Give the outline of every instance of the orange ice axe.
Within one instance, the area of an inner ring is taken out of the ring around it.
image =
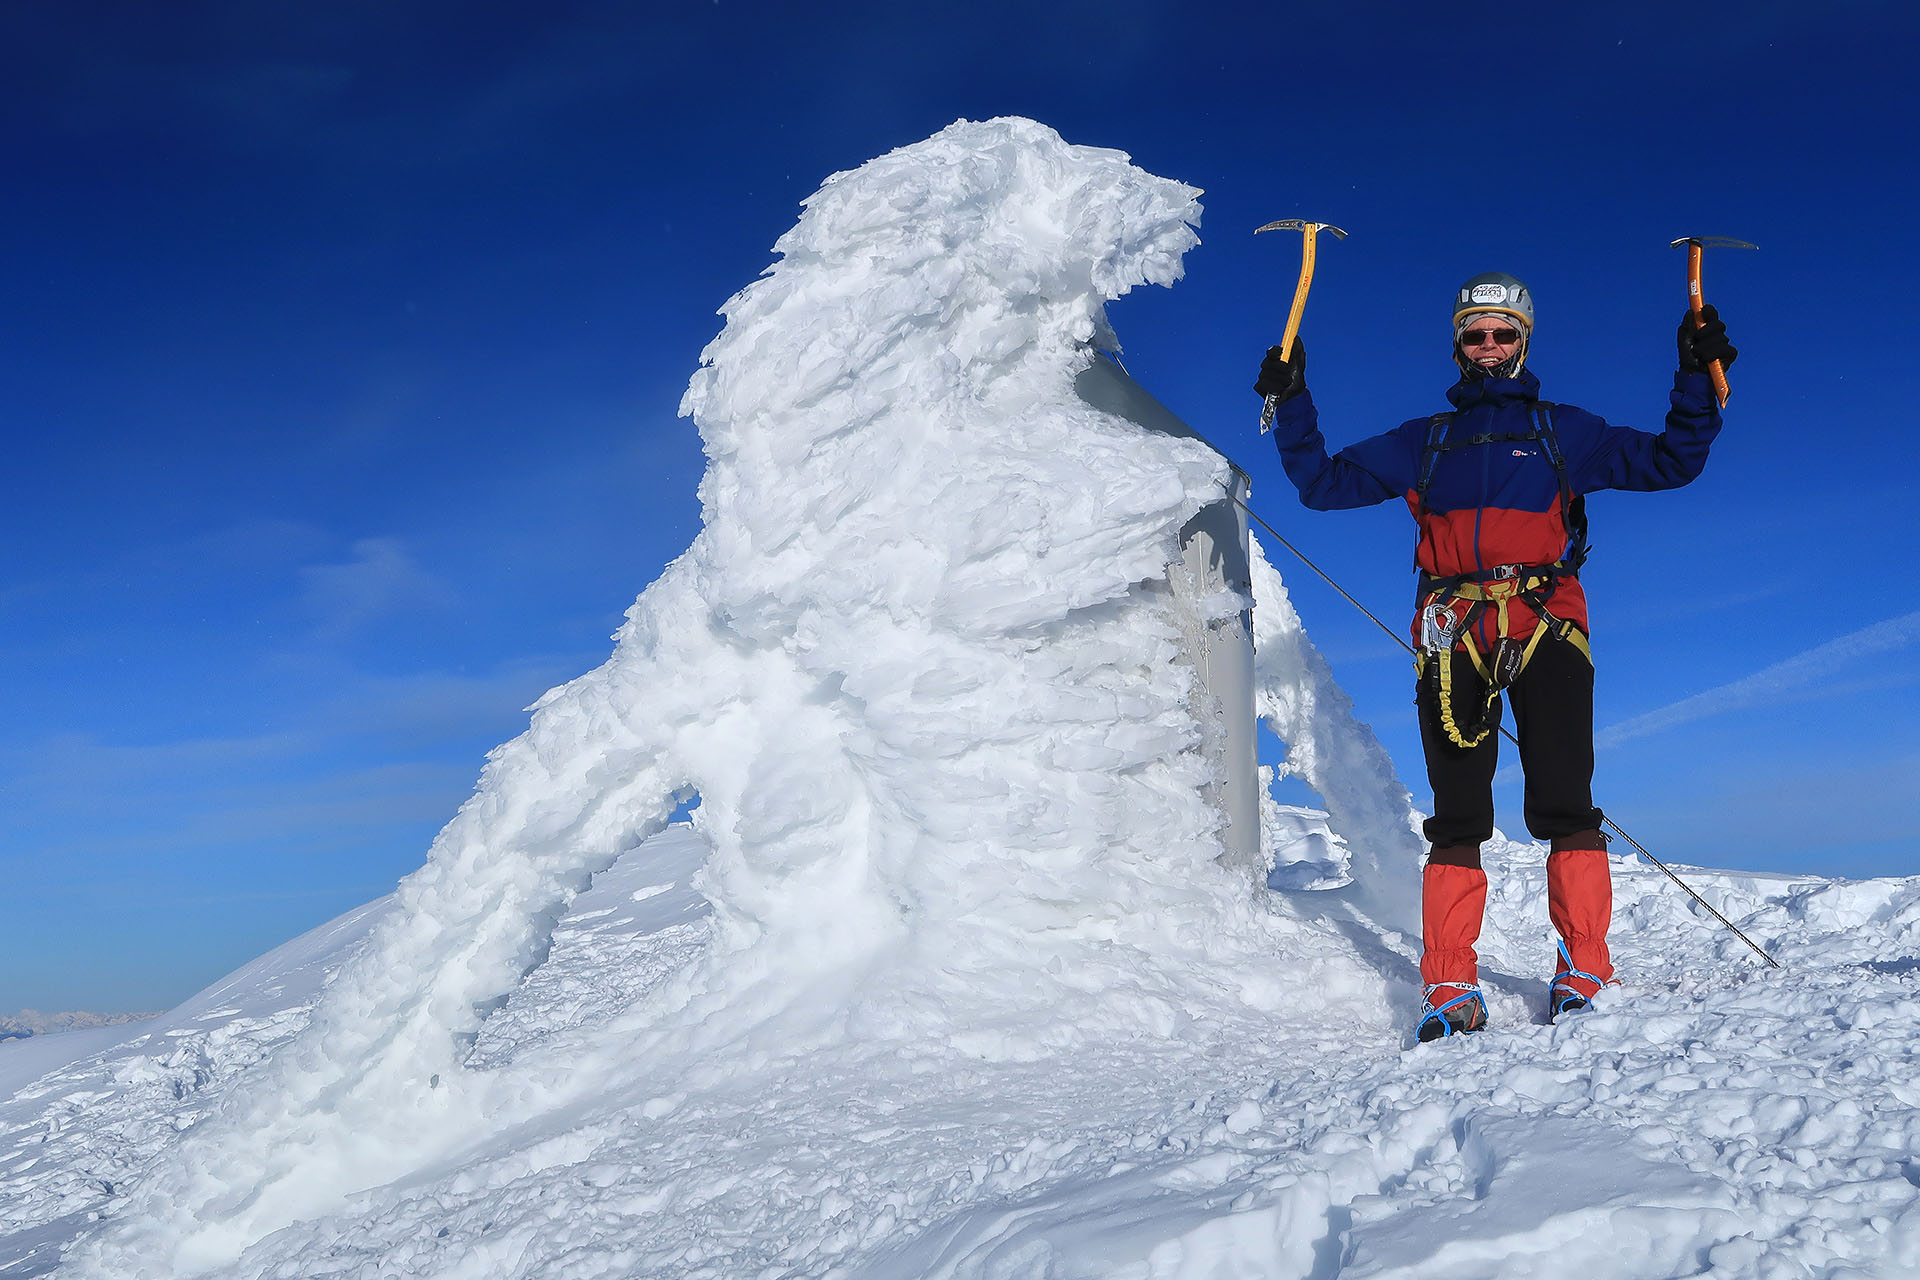
[[[1670,247],[1688,246],[1689,305],[1697,329],[1701,324],[1700,315],[1704,302],[1702,287],[1702,260],[1704,247],[1758,249],[1757,245],[1733,238],[1713,236],[1709,237],[1684,237],[1670,241]],[[1720,406],[1724,408],[1728,402],[1730,391],[1724,368],[1718,359],[1710,363],[1709,370]]]
[[[1298,220],[1281,220],[1256,228],[1255,235],[1271,230],[1294,229],[1303,231],[1303,255],[1299,278],[1280,347],[1283,361],[1290,358],[1300,325],[1315,266],[1317,232],[1324,230],[1343,240],[1348,233],[1334,225]],[[1263,407],[1260,428],[1263,434],[1269,430],[1278,405],[1278,397],[1268,396]]]

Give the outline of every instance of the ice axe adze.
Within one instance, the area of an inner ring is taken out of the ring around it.
[[[1689,300],[1696,327],[1701,323],[1699,318],[1704,302],[1702,287],[1702,260],[1704,247],[1758,249],[1757,245],[1730,237],[1711,236],[1707,237],[1684,237],[1670,241],[1670,247],[1688,245]],[[1723,366],[1719,360],[1715,360],[1708,366],[1719,403],[1724,408],[1728,402],[1730,391]]]
[[[1296,220],[1273,221],[1256,229],[1255,234],[1273,230],[1294,229],[1303,231],[1303,253],[1300,274],[1280,347],[1283,359],[1289,359],[1299,328],[1314,270],[1317,233],[1324,230],[1343,240],[1348,233],[1334,225]],[[1278,405],[1278,397],[1268,396],[1263,407],[1260,428],[1263,434],[1269,431]]]

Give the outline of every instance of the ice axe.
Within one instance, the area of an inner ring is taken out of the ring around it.
[[[1710,236],[1706,237],[1684,237],[1670,241],[1670,247],[1688,246],[1689,300],[1696,328],[1701,326],[1700,314],[1704,303],[1702,288],[1702,260],[1704,247],[1758,249],[1757,245],[1730,237]],[[1716,359],[1710,363],[1709,370],[1720,406],[1724,408],[1728,402],[1730,391],[1722,363]]]
[[[1299,328],[1315,265],[1317,232],[1324,230],[1343,240],[1348,233],[1338,227],[1328,224],[1292,219],[1272,222],[1256,229],[1255,234],[1276,230],[1293,229],[1303,231],[1303,249],[1301,270],[1280,347],[1283,360],[1290,359]],[[1269,431],[1278,406],[1278,396],[1268,396],[1263,407],[1260,428],[1263,434]]]

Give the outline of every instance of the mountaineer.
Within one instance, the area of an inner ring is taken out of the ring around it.
[[[1304,347],[1269,349],[1254,390],[1278,401],[1272,426],[1285,470],[1308,508],[1331,511],[1405,499],[1417,523],[1419,581],[1413,631],[1419,654],[1416,703],[1434,806],[1423,830],[1431,849],[1422,876],[1424,1006],[1417,1034],[1422,1042],[1484,1027],[1488,1014],[1478,981],[1476,950],[1488,888],[1479,850],[1494,831],[1493,789],[1502,693],[1511,704],[1525,779],[1524,820],[1533,837],[1548,842],[1549,915],[1561,941],[1549,991],[1549,1017],[1587,1008],[1614,975],[1607,942],[1612,894],[1601,813],[1592,800],[1594,679],[1587,606],[1578,573],[1587,551],[1583,494],[1604,489],[1651,491],[1682,487],[1700,474],[1723,420],[1707,368],[1738,356],[1714,307],[1683,317],[1678,336],[1679,364],[1663,433],[1610,424],[1585,410],[1544,401],[1528,360],[1535,319],[1532,293],[1510,274],[1491,272],[1471,277],[1456,293],[1452,311],[1453,357],[1461,376],[1446,393],[1453,410],[1422,417],[1328,455],[1306,381]]]

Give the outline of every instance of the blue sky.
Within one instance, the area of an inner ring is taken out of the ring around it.
[[[1133,374],[1253,471],[1258,507],[1376,610],[1399,621],[1410,593],[1411,522],[1399,507],[1317,515],[1300,509],[1255,421],[1254,367],[1284,320],[1298,248],[1252,227],[1285,216],[1340,223],[1353,237],[1325,247],[1305,328],[1324,428],[1337,445],[1444,406],[1449,293],[1463,277],[1497,267],[1529,281],[1541,314],[1532,360],[1549,398],[1654,427],[1664,411],[1685,270],[1676,235],[1737,235],[1763,251],[1708,256],[1707,285],[1743,351],[1725,433],[1702,480],[1681,492],[1592,499],[1601,804],[1653,851],[1675,862],[1849,875],[1920,872],[1910,803],[1920,777],[1916,682],[1914,252],[1917,19],[1908,5],[1355,6],[973,5],[235,3],[22,4],[3,13],[0,371],[12,483],[0,511],[0,807],[0,1009],[164,1007],[270,946],[392,887],[471,788],[487,748],[517,733],[539,692],[600,662],[623,609],[698,529],[699,439],[676,405],[724,300],[768,264],[771,245],[823,177],[963,118],[1022,113],[1206,190],[1203,238],[1178,289],[1140,291],[1111,308]],[[1308,626],[1420,795],[1407,659],[1275,548]],[[1517,832],[1518,784],[1504,781],[1502,824]]]

